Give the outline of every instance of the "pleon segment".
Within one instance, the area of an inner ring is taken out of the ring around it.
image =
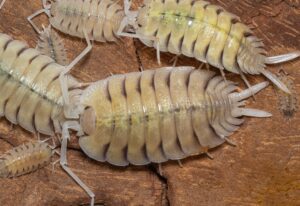
[[[182,69],[171,73],[170,80],[170,88],[172,101],[174,105],[174,110],[177,138],[179,139],[180,145],[183,151],[187,156],[199,153],[200,145],[194,135],[194,131],[192,125],[192,118],[193,108],[188,95],[188,87],[190,79],[191,72],[193,72],[193,69]]]
[[[163,70],[156,70],[154,77],[154,82],[158,107],[158,111],[163,115],[160,115],[160,131],[162,139],[162,144],[164,152],[167,158],[173,160],[181,159],[185,156],[182,150],[181,150],[179,142],[177,137],[175,120],[174,115],[174,107],[176,104],[176,102],[172,102],[170,90],[170,78],[172,70],[170,69]]]
[[[192,125],[195,133],[201,146],[205,148],[212,148],[217,146],[225,142],[217,136],[214,131],[210,125],[209,119],[209,115],[212,109],[210,103],[207,99],[205,94],[207,85],[210,81],[210,80],[215,74],[212,72],[207,72],[202,70],[198,70],[191,73],[188,90],[189,98],[193,105],[197,108],[192,114]]]
[[[145,140],[147,155],[151,162],[159,163],[167,161],[167,158],[164,153],[162,145],[162,139],[160,131],[160,115],[158,114],[159,108],[157,103],[155,86],[154,81],[154,77],[155,71],[144,71],[141,77],[141,95],[145,117],[146,122],[145,127]]]
[[[135,165],[144,165],[150,163],[146,155],[145,138],[144,136],[145,132],[145,125],[147,122],[145,121],[141,95],[140,80],[141,82],[141,73],[131,73],[126,76],[125,83],[125,87],[127,99],[127,105],[129,120],[129,128],[130,126],[128,144],[127,158],[129,162]]]
[[[114,126],[113,135],[112,133],[111,141],[107,153],[107,161],[113,164],[121,166],[125,166],[129,164],[127,157],[127,151],[128,139],[129,131],[130,127],[128,123],[129,117],[128,119],[128,114],[125,85],[125,75],[118,75],[110,77],[108,84],[108,88],[112,103],[112,112],[113,116],[112,123]]]

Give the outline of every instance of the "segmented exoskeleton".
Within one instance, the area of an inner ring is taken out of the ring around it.
[[[293,118],[298,109],[299,105],[298,104],[298,97],[293,79],[292,78],[292,77],[282,71],[278,74],[278,78],[287,86],[291,93],[289,94],[283,92],[279,90],[277,90],[278,100],[278,106],[280,111],[282,112],[283,116],[289,119]]]
[[[221,76],[217,76],[212,72],[186,67],[184,68],[165,68],[112,76],[104,80],[97,82],[85,89],[81,97],[80,107],[84,107],[81,112],[81,126],[86,136],[80,137],[79,141],[81,149],[90,157],[99,161],[107,161],[112,164],[120,166],[125,166],[129,164],[144,165],[151,162],[160,163],[169,160],[179,160],[192,155],[198,155],[225,142],[226,138],[239,128],[243,121],[240,117],[244,115],[248,116],[269,117],[269,113],[253,109],[240,108],[244,105],[243,100],[256,93],[267,86],[267,82],[260,83],[240,93],[234,92],[237,88],[235,84],[229,81],[225,81]]]
[[[20,176],[34,171],[45,166],[51,162],[51,158],[54,153],[50,146],[45,142],[38,141],[34,142],[30,142],[19,146],[12,149],[8,151],[0,157],[0,178],[15,177]]]
[[[266,57],[265,54],[264,46],[261,40],[254,36],[253,32],[245,25],[239,21],[239,18],[220,7],[201,0],[182,0],[178,1],[172,0],[145,0],[143,6],[137,11],[133,12],[129,11],[129,2],[125,0],[125,12],[126,16],[123,20],[119,30],[118,35],[138,38],[145,44],[150,47],[156,47],[159,60],[159,51],[168,52],[178,55],[182,54],[189,57],[193,57],[200,61],[204,62],[219,68],[224,77],[224,70],[242,75],[245,82],[249,86],[244,74],[263,74],[276,85],[285,92],[289,92],[286,86],[273,74],[265,69],[267,64],[274,64],[288,61],[300,56],[299,51],[284,55],[272,57]],[[132,26],[133,33],[123,31],[128,25]]]
[[[68,64],[69,62],[67,55],[67,53],[62,40],[53,29],[49,26],[46,28],[44,28],[39,37],[39,42],[38,40],[37,48],[41,53],[50,57],[54,60],[59,64],[64,66]]]
[[[0,33],[0,83],[1,87],[0,92],[0,116],[5,116],[8,120],[14,124],[18,124],[30,132],[37,132],[48,135],[54,135],[54,133],[61,131],[61,126],[65,120],[63,113],[63,102],[61,96],[60,82],[58,78],[63,69],[63,67],[54,62],[54,60],[47,56],[40,54],[40,52],[34,49],[28,48],[26,44],[17,40],[13,40],[7,35]],[[67,85],[71,93],[75,93],[78,91],[72,89],[80,86],[76,79],[70,76],[68,78]]]

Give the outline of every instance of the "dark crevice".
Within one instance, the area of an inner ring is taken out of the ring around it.
[[[149,164],[148,167],[151,172],[159,179],[162,184],[163,190],[162,188],[162,192],[161,205],[164,206],[171,206],[168,194],[169,185],[168,187],[168,181],[167,177],[160,173],[159,168],[160,167],[156,167],[155,164]]]
[[[138,71],[143,71],[144,67],[143,66],[142,60],[141,60],[137,44],[138,39],[137,41],[137,39],[133,39],[133,45],[135,49],[135,55],[137,60],[138,66],[138,68],[139,66]]]

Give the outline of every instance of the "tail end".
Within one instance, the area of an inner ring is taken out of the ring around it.
[[[290,61],[295,59],[299,57],[300,57],[300,51],[295,51],[293,52],[281,55],[269,57],[266,58],[265,61],[266,64],[277,64]]]
[[[288,88],[284,83],[280,81],[278,77],[269,71],[264,69],[263,70],[262,68],[261,73],[273,83],[280,89],[285,92],[289,94],[291,94],[290,90]]]

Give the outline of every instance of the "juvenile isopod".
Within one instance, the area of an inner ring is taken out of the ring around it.
[[[193,57],[202,62],[207,63],[219,69],[224,77],[224,70],[235,73],[240,74],[247,85],[250,86],[246,79],[244,74],[262,74],[284,91],[289,93],[288,88],[273,74],[265,69],[266,65],[281,63],[291,60],[300,56],[300,51],[278,56],[266,57],[263,42],[255,36],[248,26],[240,22],[239,18],[220,7],[205,1],[185,0],[145,0],[143,6],[136,11],[129,11],[130,5],[129,1],[125,0],[125,16],[118,31],[118,35],[132,37],[140,39],[145,45],[156,48],[158,60],[160,51],[172,53],[178,55],[184,55],[189,57]],[[127,29],[131,26],[130,30]]]
[[[64,66],[68,64],[69,62],[67,55],[67,53],[62,40],[55,31],[53,31],[49,25],[47,28],[43,28],[43,30],[40,34],[39,39],[37,46],[37,48],[41,53],[50,57],[54,60],[59,64]]]
[[[288,119],[290,119],[294,117],[299,107],[298,95],[297,94],[293,78],[289,75],[284,72],[285,71],[280,71],[278,75],[278,78],[287,86],[291,93],[289,94],[285,93],[280,90],[277,90],[278,100],[278,105],[279,109],[284,117]]]
[[[15,177],[30,173],[49,164],[51,161],[51,157],[53,156],[54,152],[48,143],[39,141],[29,142],[14,148],[8,151],[0,157],[0,177],[3,178]]]

